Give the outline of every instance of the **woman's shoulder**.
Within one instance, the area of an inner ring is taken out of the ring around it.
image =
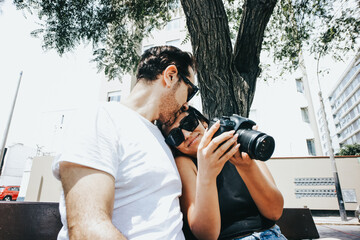
[[[197,161],[195,160],[194,159],[190,157],[185,155],[183,155],[175,157],[175,161],[178,168],[183,168],[187,167],[186,168],[190,167],[192,168],[196,168],[195,162]]]

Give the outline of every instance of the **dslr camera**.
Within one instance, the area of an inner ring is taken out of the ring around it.
[[[245,152],[253,159],[264,161],[268,160],[272,155],[275,147],[275,143],[274,138],[266,134],[252,129],[252,127],[257,124],[250,119],[242,117],[236,114],[231,115],[233,116],[224,116],[220,118],[215,118],[210,121],[209,128],[219,120],[220,120],[220,127],[214,135],[214,137],[218,136],[224,132],[228,131],[233,130],[238,133],[238,137],[237,141],[240,145],[239,151]]]

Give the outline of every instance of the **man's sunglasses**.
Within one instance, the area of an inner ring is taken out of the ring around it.
[[[186,84],[190,86],[188,89],[188,93],[187,102],[189,102],[199,90],[199,88],[192,83],[188,78],[183,75],[179,73],[180,76]]]
[[[183,134],[182,129],[186,130],[190,132],[194,131],[197,127],[199,125],[199,121],[194,112],[189,112],[189,114],[180,121],[179,127],[172,129],[168,135],[165,139],[165,141],[168,145],[176,147],[180,145],[185,139],[184,135]]]

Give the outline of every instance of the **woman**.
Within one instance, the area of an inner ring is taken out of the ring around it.
[[[234,135],[234,131],[226,132],[212,139],[213,135],[220,127],[219,121],[208,130],[208,120],[194,108],[190,107],[188,111],[181,113],[173,124],[162,128],[167,143],[175,149],[175,159],[181,178],[183,186],[183,192],[180,200],[182,211],[184,215],[184,232],[188,239],[196,239],[187,232],[187,227],[190,227],[192,233],[199,239],[286,239],[280,232],[279,228],[275,225],[275,221],[279,219],[282,213],[283,205],[283,198],[276,186],[273,177],[264,162],[253,160],[245,153],[239,151],[239,144],[237,144],[237,134]]]

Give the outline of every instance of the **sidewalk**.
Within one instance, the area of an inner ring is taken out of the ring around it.
[[[347,221],[342,221],[340,216],[312,216],[315,223],[321,240],[360,240],[360,224],[357,218],[353,217],[347,217]]]
[[[347,217],[347,221],[342,221],[340,216],[320,216],[322,217],[317,216],[313,216],[314,221],[316,225],[347,225],[352,226],[350,225],[356,226],[360,226],[360,224],[356,217]]]

